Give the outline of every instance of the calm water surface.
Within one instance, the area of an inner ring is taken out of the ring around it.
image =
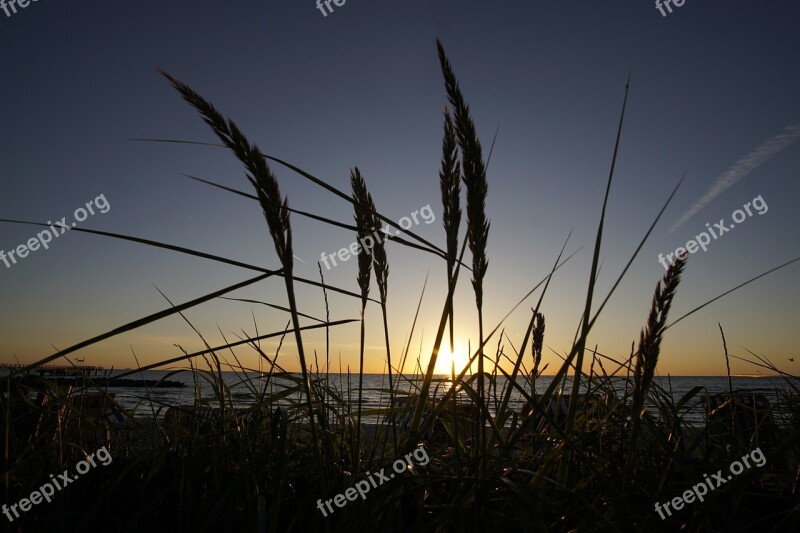
[[[213,388],[207,379],[194,379],[189,371],[175,374],[166,379],[186,383],[186,388],[154,389],[115,387],[111,389],[122,406],[135,412],[136,416],[152,416],[153,410],[161,417],[168,406],[193,404],[197,392],[199,396],[216,405]],[[701,401],[707,393],[711,395],[729,390],[727,377],[679,377],[663,378],[657,377],[656,381],[664,388],[671,391],[675,402],[695,387],[703,387],[702,391],[687,405],[685,418],[688,424],[703,425],[703,411]],[[257,373],[249,374],[250,385],[243,383],[244,373],[222,372],[223,379],[230,388],[234,403],[238,406],[244,407],[253,402],[252,387],[260,391],[266,387],[269,392],[276,393],[283,390],[288,381],[273,377],[269,382],[264,378],[259,378]],[[785,379],[772,377],[733,377],[733,389],[756,389],[762,391],[774,405],[779,403],[780,394],[787,386]],[[366,409],[387,405],[388,394],[380,390],[388,388],[388,377],[384,375],[370,374],[364,376],[363,404]],[[343,397],[349,393],[354,405],[357,399],[358,375],[351,375],[349,385],[347,375],[329,374],[330,386],[341,392]],[[146,371],[132,377],[150,380],[160,380],[167,375],[168,371]],[[543,393],[552,382],[552,378],[545,376],[537,381],[536,388],[538,393]],[[511,405],[518,411],[524,400],[516,390],[511,396]],[[450,382],[442,381],[435,392],[439,398],[448,388]],[[624,393],[624,384],[621,380],[616,385],[619,397]],[[498,394],[506,382],[505,377],[498,381]],[[410,390],[407,381],[401,389]],[[120,374],[124,370],[115,370],[112,375]]]

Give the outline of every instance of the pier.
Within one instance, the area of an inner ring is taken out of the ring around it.
[[[39,377],[58,378],[54,381],[62,386],[86,386],[90,379],[96,386],[107,387],[152,388],[184,388],[185,384],[176,380],[129,378],[117,379],[111,376],[109,371],[105,371],[103,366],[81,365],[72,366],[66,365],[44,365],[32,369],[24,376],[18,376],[13,379],[24,379],[33,372],[38,373]],[[0,369],[16,370],[28,368],[30,365],[20,364],[0,364]]]
[[[42,365],[31,370],[42,376],[95,376],[104,371],[104,366],[82,365],[73,366],[69,365]],[[30,365],[20,364],[0,364],[0,369],[6,369],[13,370],[26,368]]]

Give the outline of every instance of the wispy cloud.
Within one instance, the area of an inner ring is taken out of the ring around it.
[[[682,215],[669,231],[670,234],[690,219],[723,192],[745,177],[751,172],[788,146],[800,136],[800,124],[787,126],[783,132],[767,140],[754,150],[743,157],[734,165],[719,176],[704,196]]]

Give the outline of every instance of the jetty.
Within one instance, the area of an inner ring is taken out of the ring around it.
[[[30,370],[23,379],[33,372],[44,378],[58,378],[54,381],[63,386],[85,386],[90,379],[95,385],[105,387],[152,388],[183,388],[186,384],[173,380],[164,380],[125,378],[118,379],[110,376],[103,366],[83,365],[43,365]],[[0,369],[16,370],[28,368],[29,365],[21,364],[0,364]]]
[[[43,365],[32,369],[41,376],[97,376],[99,372],[104,372],[104,366],[84,365]],[[7,369],[12,371],[26,368],[30,365],[20,364],[0,364],[0,369]]]

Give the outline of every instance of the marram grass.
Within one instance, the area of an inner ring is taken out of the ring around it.
[[[291,213],[367,236],[389,218],[378,211],[358,168],[351,172],[352,197],[292,164],[264,154],[234,124],[186,84],[164,74],[241,163],[253,194],[222,187],[259,203],[281,269],[273,270],[165,243],[105,232],[97,234],[258,271],[255,277],[175,305],[45,357],[31,367],[59,359],[92,344],[176,314],[276,275],[285,280],[287,306],[238,297],[239,304],[267,304],[290,315],[286,327],[282,324],[212,347],[161,361],[144,369],[189,363],[194,380],[210,384],[213,398],[195,397],[195,406],[165,417],[168,407],[147,396],[148,418],[135,419],[125,428],[109,428],[86,406],[84,393],[114,403],[107,390],[92,385],[84,392],[63,389],[44,379],[2,379],[3,502],[12,503],[31,493],[51,474],[63,472],[104,442],[115,460],[15,521],[5,524],[8,531],[240,531],[244,532],[371,531],[792,531],[798,529],[799,391],[793,377],[786,375],[785,401],[789,414],[766,453],[766,466],[746,472],[707,499],[663,520],[652,510],[737,458],[733,452],[701,431],[692,433],[683,421],[687,409],[701,400],[697,388],[677,399],[655,379],[661,343],[670,326],[667,319],[685,266],[680,261],[658,285],[636,350],[622,356],[585,348],[594,323],[614,290],[595,308],[593,301],[605,216],[604,203],[593,254],[582,324],[561,365],[542,366],[545,344],[544,293],[564,262],[561,250],[549,274],[509,308],[516,310],[536,291],[540,292],[520,346],[514,346],[501,323],[483,330],[483,281],[488,271],[488,176],[477,129],[443,46],[436,42],[447,95],[439,182],[443,200],[444,249],[411,233],[392,243],[443,258],[439,280],[448,286],[431,354],[412,354],[414,372],[404,371],[413,334],[397,367],[386,344],[389,387],[381,390],[381,408],[365,410],[340,379],[350,368],[331,374],[338,348],[326,342],[323,366],[303,350],[303,331],[353,323],[328,307],[327,293],[332,290],[362,303],[358,399],[363,388],[364,307],[381,304],[386,339],[391,322],[387,307],[389,258],[383,246],[360,256],[354,286],[338,287],[316,281],[293,275]],[[471,377],[467,368],[453,368],[447,381],[432,373],[440,347],[454,336],[452,297],[463,268],[470,271],[480,332],[469,359],[484,370],[484,358],[501,364]],[[279,164],[354,205],[355,226],[290,208],[268,163]],[[423,444],[431,462],[415,468],[324,518],[316,503],[334,496]],[[295,282],[319,286],[327,308],[324,319],[299,309],[294,293]],[[295,339],[301,374],[289,373],[281,364],[284,338]],[[462,181],[466,192],[466,235],[459,250]],[[243,410],[231,388],[245,387],[252,405]],[[276,353],[266,353],[260,341],[272,338],[281,341]],[[260,358],[260,370],[240,364],[254,353]],[[765,358],[754,357],[753,363],[779,373]],[[511,395],[528,401],[524,409],[512,408]],[[546,369],[551,371],[549,386],[536,388]],[[636,256],[635,252],[613,286],[616,290]],[[363,418],[377,415],[381,423],[361,427]],[[663,212],[663,207],[636,250],[641,248]],[[374,274],[379,299],[368,297]],[[24,393],[33,387],[43,393],[32,400]],[[222,371],[233,371],[234,384],[222,379]],[[621,116],[613,161],[621,144]],[[564,402],[566,414],[548,407]],[[402,408],[395,401],[413,392]],[[580,362],[591,356],[588,374]],[[613,165],[605,197],[610,195]],[[462,262],[468,246],[472,259]]]

